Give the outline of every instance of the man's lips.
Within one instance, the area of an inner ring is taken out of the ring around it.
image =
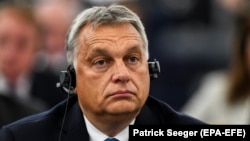
[[[122,91],[116,91],[110,94],[109,96],[114,96],[121,97],[125,97],[129,96],[134,95],[134,93],[128,90],[124,90]]]

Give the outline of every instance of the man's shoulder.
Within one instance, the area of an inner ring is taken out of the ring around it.
[[[149,109],[146,111],[150,111],[152,115],[153,113],[154,115],[161,125],[162,124],[207,124],[200,120],[185,114],[178,111],[174,109],[169,105],[165,102],[158,99],[154,97],[150,96],[147,100],[146,105],[145,103],[144,109]]]
[[[52,108],[46,111],[41,112],[36,114],[31,115],[23,118],[11,123],[4,126],[1,128],[7,128],[14,131],[15,130],[21,131],[19,130],[22,129],[27,129],[32,128],[32,130],[36,130],[36,126],[37,128],[38,126],[41,131],[41,128],[48,128],[48,126],[55,127],[59,127],[60,125],[59,123],[61,122],[63,115],[65,111],[66,103],[67,105],[67,100],[65,100],[60,103],[59,103]],[[70,100],[69,105],[70,106],[76,102],[75,98],[74,98]]]

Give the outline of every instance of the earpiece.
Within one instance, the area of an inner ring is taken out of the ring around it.
[[[67,71],[61,71],[61,72],[59,79],[60,81],[61,82],[57,83],[57,87],[61,87],[65,93],[66,92],[68,94],[74,94],[74,89],[76,86],[76,79],[75,70],[73,66],[74,65],[70,65],[67,67]]]
[[[67,93],[68,94],[74,94],[74,89],[76,86],[76,77],[75,70],[73,66],[74,65],[69,65],[66,71],[61,71],[60,77],[60,81],[61,82],[57,83],[57,87],[61,87],[63,91]],[[154,79],[158,78],[158,74],[160,73],[160,67],[159,60],[158,62],[155,58],[153,62],[148,62],[148,66],[151,80],[152,79]]]
[[[151,79],[155,79],[158,78],[158,74],[160,73],[160,65],[159,60],[158,62],[155,58],[153,62],[148,62],[148,65],[150,77]]]

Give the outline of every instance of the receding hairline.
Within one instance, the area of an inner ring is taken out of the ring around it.
[[[66,49],[67,51],[68,63],[73,63],[76,56],[74,54],[72,59],[71,55],[72,57],[72,51],[76,53],[78,49],[78,45],[79,41],[78,40],[80,33],[84,27],[88,24],[93,26],[94,27],[107,24],[108,25],[126,23],[130,23],[136,30],[140,36],[142,40],[144,49],[145,49],[147,58],[149,57],[148,54],[148,40],[145,31],[144,26],[138,15],[134,12],[128,8],[122,5],[118,5],[114,4],[113,5],[103,6],[96,6],[86,9],[80,13],[78,15],[74,20],[69,30],[68,31],[66,38],[67,38]],[[73,49],[73,47],[76,47],[77,49]]]

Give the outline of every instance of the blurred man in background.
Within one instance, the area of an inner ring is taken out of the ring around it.
[[[46,69],[46,68],[50,69],[53,73],[59,74],[61,70],[63,70],[67,67],[64,47],[65,45],[64,41],[66,34],[66,32],[70,24],[77,13],[78,13],[80,4],[76,3],[79,1],[73,0],[69,1],[63,0],[44,0],[42,1],[38,1],[35,5],[35,11],[37,19],[42,29],[42,34],[41,38],[42,40],[41,49],[42,49],[40,53],[39,54],[39,66],[37,66],[41,69]]]
[[[37,111],[43,109],[44,104],[39,101],[39,106],[37,105],[37,101],[31,103],[31,97],[30,93],[31,87],[31,75],[30,75],[34,61],[35,56],[38,50],[39,39],[38,32],[38,28],[30,9],[25,7],[17,6],[2,6],[0,12],[0,83],[1,105],[0,113],[1,113],[0,119],[1,125],[31,113],[36,112],[35,108],[37,108]],[[31,108],[34,107],[34,110]]]
[[[39,51],[40,41],[39,27],[35,18],[31,7],[20,5],[2,5],[0,12],[0,93],[4,102],[5,103],[1,103],[1,112],[0,118],[1,122],[4,121],[3,124],[26,115],[32,113],[44,110],[54,105],[62,100],[65,96],[64,94],[60,94],[62,91],[56,88],[56,82],[59,80],[57,76],[53,74],[48,71],[37,71],[35,67],[36,59],[37,52]],[[25,104],[23,109],[21,102]],[[51,95],[51,93],[57,93],[58,94]]]

